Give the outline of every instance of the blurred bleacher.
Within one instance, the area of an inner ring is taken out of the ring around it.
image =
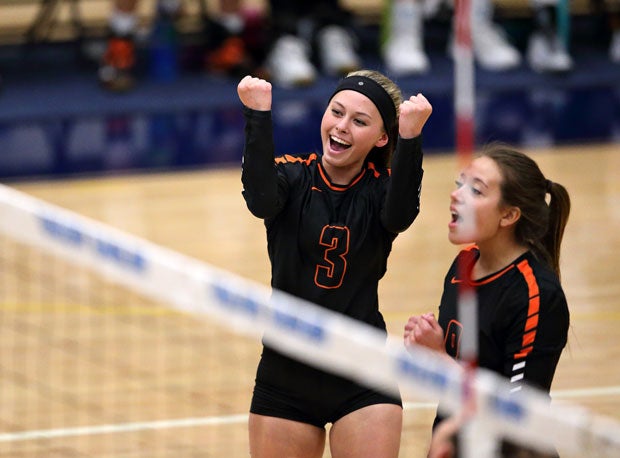
[[[200,2],[213,9],[211,0],[186,0],[188,13],[182,26],[185,68],[173,82],[156,81],[148,75],[148,40],[142,43],[139,56],[142,70],[135,90],[125,94],[110,94],[99,87],[96,78],[96,54],[100,51],[110,2],[102,0],[57,0],[56,15],[45,23],[36,22],[40,4],[34,0],[0,0],[0,74],[4,78],[0,97],[0,174],[4,179],[109,172],[131,169],[162,169],[240,164],[243,122],[236,92],[236,79],[209,74],[190,64],[200,58],[193,55],[200,26]],[[571,25],[571,51],[576,67],[567,74],[536,74],[524,62],[519,69],[498,73],[477,69],[476,139],[478,144],[495,139],[526,146],[587,142],[620,142],[620,65],[610,63],[607,56],[607,38],[598,18],[589,14],[584,1],[575,1]],[[435,107],[425,133],[426,152],[452,151],[454,144],[453,97],[453,65],[445,52],[450,26],[447,20],[436,19],[427,23],[425,39],[432,66],[430,74],[396,79],[406,94],[423,91]],[[318,124],[326,101],[337,80],[323,76],[314,87],[292,90],[274,89],[274,114],[277,152],[301,152],[319,147]],[[381,2],[377,0],[350,0],[345,2],[359,14],[360,41],[365,67],[384,68],[377,52]],[[529,12],[526,1],[505,0],[496,2],[497,18],[522,51],[529,33]],[[144,0],[140,7],[141,23],[148,29],[154,0]],[[262,2],[255,0],[250,5],[262,9]]]

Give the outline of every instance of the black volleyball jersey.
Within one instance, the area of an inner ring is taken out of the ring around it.
[[[555,273],[535,258],[531,252],[527,252],[500,271],[471,283],[475,290],[477,299],[479,335],[478,340],[478,365],[505,376],[511,383],[511,391],[518,391],[524,382],[549,392],[560,355],[567,342],[569,322],[569,312],[564,292]],[[446,351],[455,358],[459,358],[459,344],[468,330],[462,327],[457,314],[457,297],[460,283],[465,280],[456,272],[469,272],[480,253],[475,246],[460,252],[445,277],[444,289],[439,310],[439,323],[444,330]]]
[[[385,323],[379,311],[377,290],[379,281],[386,272],[387,260],[397,233],[409,227],[419,213],[420,191],[423,170],[420,138],[408,140],[398,139],[392,169],[379,169],[369,162],[347,187],[331,183],[321,164],[320,155],[316,153],[294,156],[286,155],[275,159],[270,112],[254,111],[246,108],[244,112],[246,119],[245,143],[242,174],[243,194],[250,211],[256,216],[264,219],[267,233],[268,251],[272,269],[272,287],[279,289],[385,330]]]

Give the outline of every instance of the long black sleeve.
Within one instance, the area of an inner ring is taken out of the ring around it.
[[[244,107],[245,129],[245,140],[243,153],[242,172],[241,178],[243,187],[242,193],[248,208],[255,217],[266,218],[275,215],[281,206],[278,202],[278,182],[274,159],[274,147],[271,111],[257,111]]]
[[[391,232],[399,233],[407,229],[413,222],[419,213],[420,209],[420,196],[423,173],[422,165],[423,155],[421,145],[423,137],[419,136],[412,139],[398,139],[392,162],[390,183],[388,187],[381,217],[384,227]]]

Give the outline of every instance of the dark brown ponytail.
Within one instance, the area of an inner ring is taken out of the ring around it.
[[[528,156],[507,146],[495,143],[488,146],[480,155],[491,158],[498,166],[503,178],[501,188],[503,205],[518,207],[521,211],[521,217],[516,225],[515,232],[518,242],[525,244],[530,247],[535,256],[548,264],[560,278],[560,249],[571,206],[569,194],[563,185],[546,179],[536,162]],[[547,201],[547,193],[550,197]]]

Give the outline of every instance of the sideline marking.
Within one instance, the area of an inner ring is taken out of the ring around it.
[[[222,416],[189,418],[181,419],[115,424],[42,430],[35,430],[0,434],[0,442],[12,442],[80,436],[114,433],[121,433],[147,430],[166,429],[185,427],[206,426],[247,423],[248,414],[235,414]],[[608,396],[620,395],[620,386],[609,386],[578,389],[552,391],[551,396],[555,399],[561,399]],[[403,407],[407,410],[414,410],[435,409],[437,404],[426,402],[406,402]]]

